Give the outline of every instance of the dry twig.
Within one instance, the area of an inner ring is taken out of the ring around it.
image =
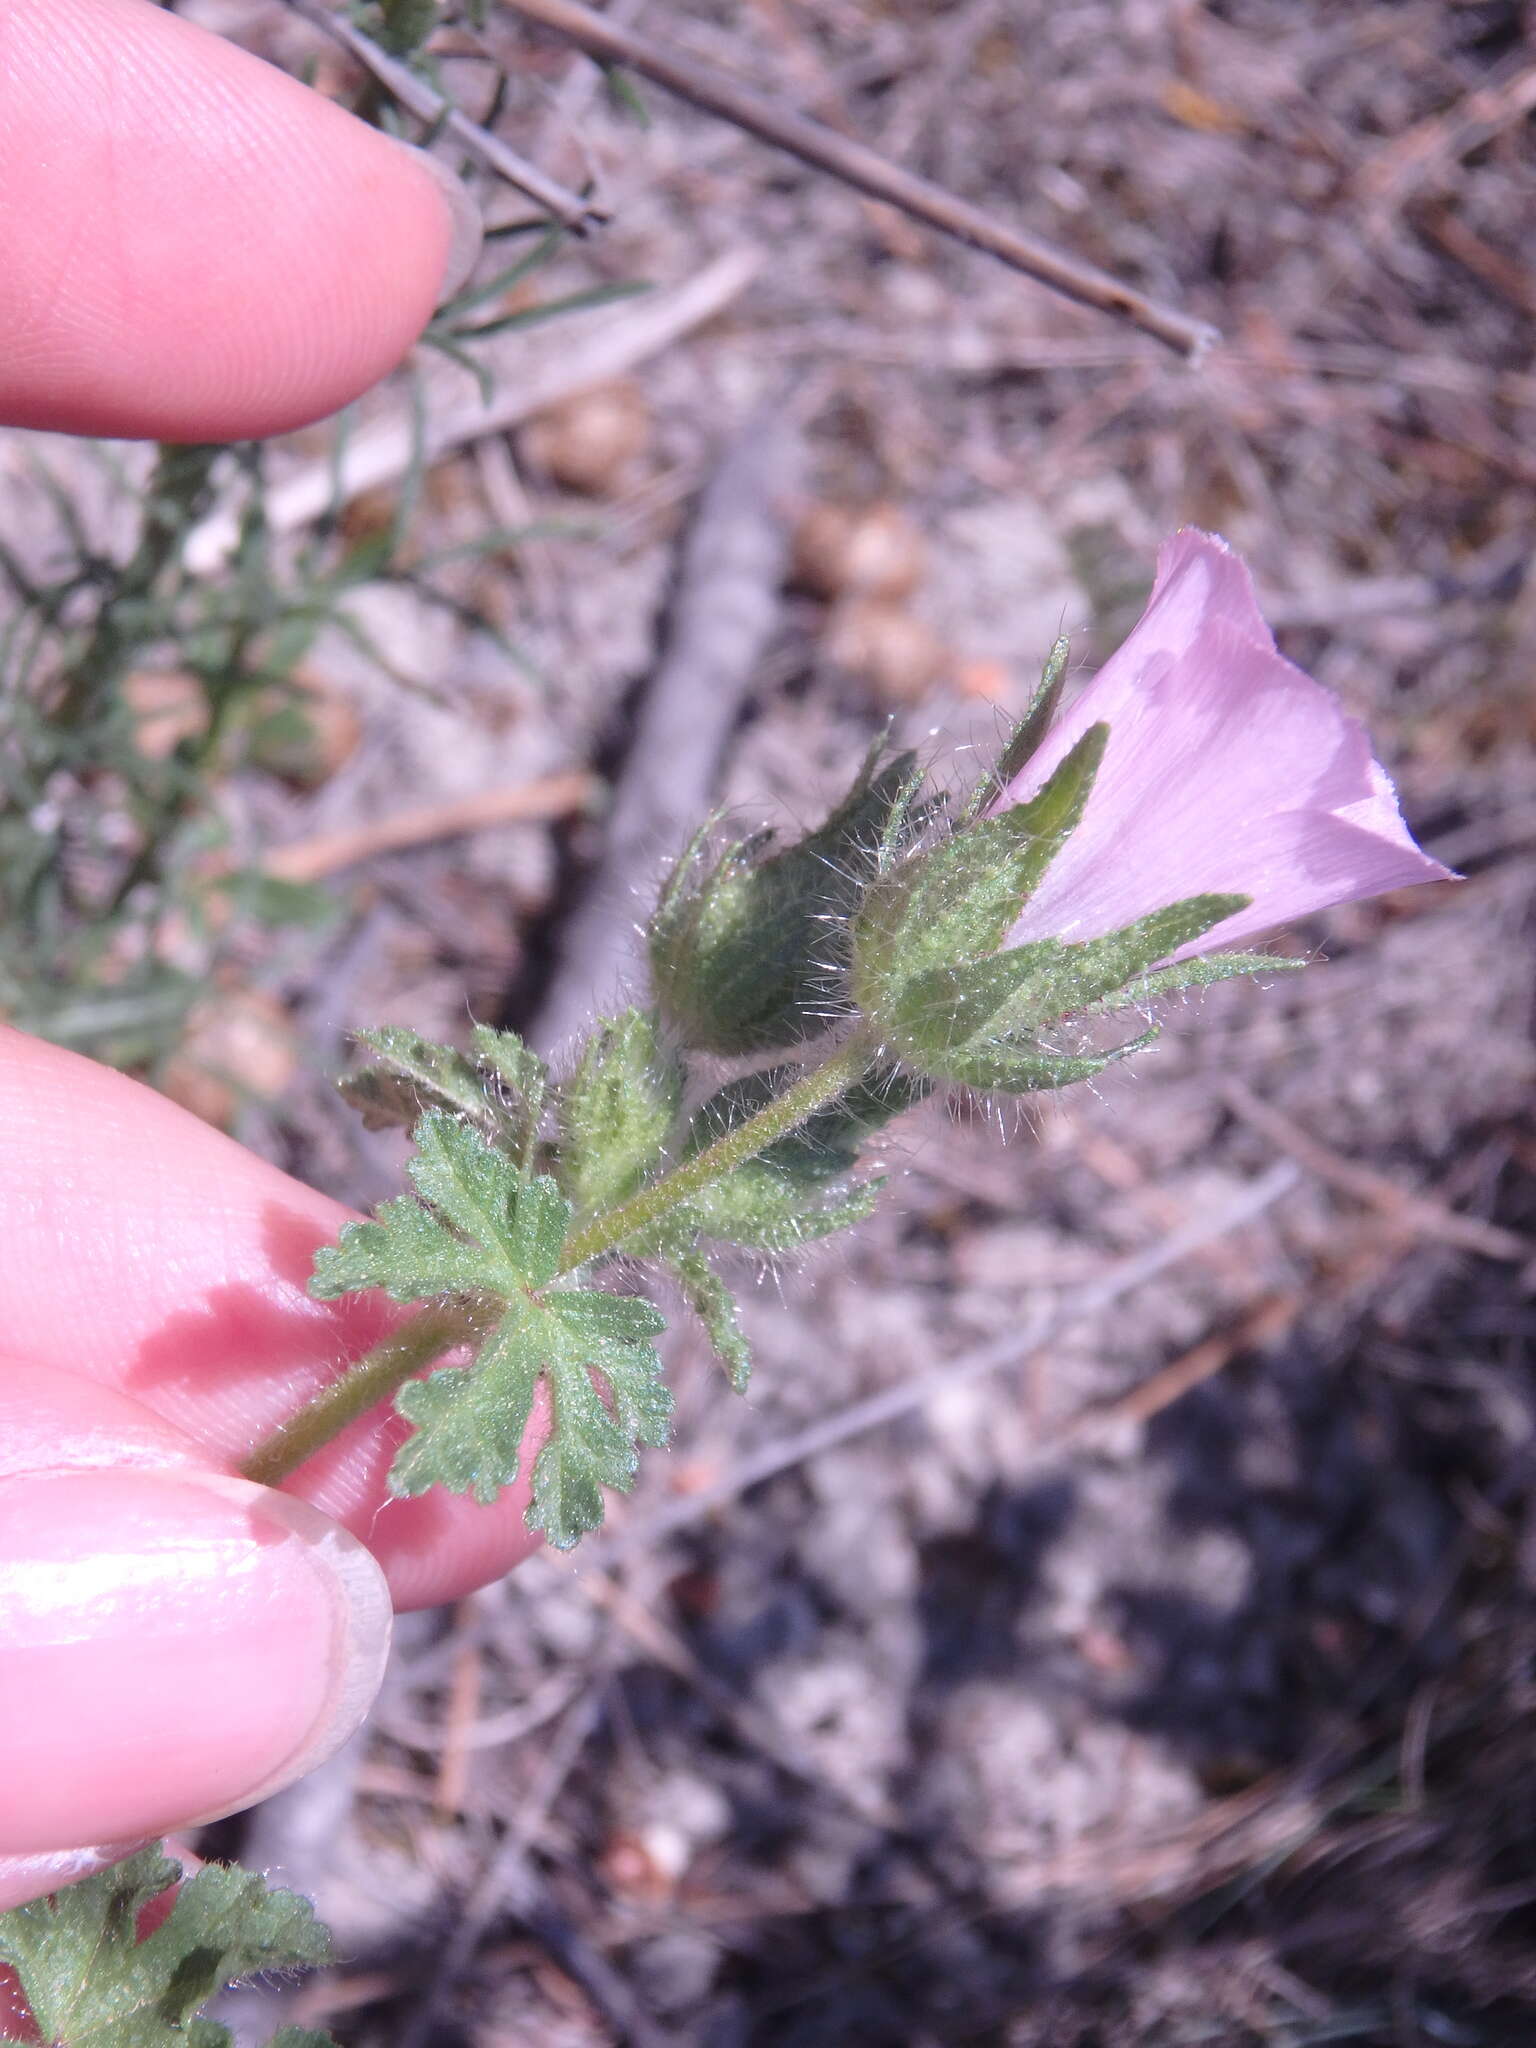
[[[317,0],[287,0],[292,9],[340,43],[380,82],[396,101],[423,122],[440,128],[508,183],[531,198],[556,220],[579,235],[606,221],[609,216],[596,203],[567,189],[506,145],[500,138],[474,123],[426,81],[390,55],[342,15],[332,13]]]
[[[364,492],[397,482],[417,464],[427,468],[457,447],[505,430],[578,392],[617,377],[723,311],[756,275],[762,260],[756,250],[730,249],[680,284],[655,290],[621,306],[567,315],[541,334],[513,331],[477,350],[477,360],[495,386],[489,400],[462,369],[436,361],[423,371],[420,409],[406,401],[347,436],[338,448],[274,481],[264,500],[265,523],[273,535],[288,534],[342,507]],[[183,550],[184,565],[195,574],[209,574],[233,553],[240,535],[240,510],[225,503],[191,531]]]
[[[569,771],[397,813],[363,826],[299,841],[271,851],[262,862],[265,873],[291,883],[310,883],[383,854],[516,822],[543,822],[563,818],[592,807],[601,787],[597,777],[583,771]]]
[[[513,12],[559,35],[602,63],[619,64],[861,191],[970,246],[976,247],[1071,299],[1127,321],[1197,363],[1221,337],[1214,328],[1152,300],[1106,274],[1008,226],[959,197],[887,160],[868,146],[747,89],[633,29],[616,24],[573,0],[508,0]]]
[[[1224,1082],[1222,1093],[1236,1114],[1310,1172],[1376,1210],[1410,1238],[1423,1237],[1503,1262],[1523,1262],[1536,1253],[1536,1242],[1480,1218],[1467,1216],[1432,1198],[1403,1187],[1392,1178],[1343,1157],[1315,1139],[1235,1077]]]

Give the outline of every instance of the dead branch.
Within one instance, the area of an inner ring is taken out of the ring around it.
[[[1125,320],[1197,363],[1221,337],[1216,329],[1151,300],[1112,277],[1002,223],[956,195],[890,161],[866,145],[737,84],[688,57],[571,0],[507,0],[512,11],[561,36],[600,62],[626,66],[658,85],[876,199],[885,202],[1076,301]]]
[[[515,822],[552,821],[586,809],[593,804],[600,787],[597,777],[575,770],[404,811],[351,830],[322,835],[275,849],[261,863],[266,874],[293,883],[309,883],[386,853]]]
[[[581,235],[610,217],[596,203],[568,190],[502,142],[500,138],[469,120],[452,102],[352,25],[344,15],[334,14],[316,0],[287,0],[292,9],[347,49],[401,105],[423,122],[441,129],[508,183],[525,194],[569,230]]]
[[[457,447],[505,430],[576,393],[622,374],[721,312],[754,278],[763,260],[755,250],[730,249],[679,285],[654,290],[625,305],[569,315],[541,334],[509,333],[481,349],[476,356],[494,386],[489,402],[466,372],[446,362],[423,369],[420,412],[406,401],[347,436],[340,447],[278,478],[267,493],[264,518],[274,536],[292,532],[341,507],[364,492],[396,482],[418,462],[427,468]],[[224,503],[190,532],[182,560],[194,575],[213,572],[234,552],[240,533],[239,507]]]
[[[645,693],[608,820],[603,854],[584,895],[562,933],[560,963],[540,1004],[533,1036],[541,1050],[552,1051],[588,1025],[594,1000],[622,979],[636,952],[636,887],[652,879],[662,856],[675,854],[714,800],[721,759],[775,618],[787,553],[786,508],[797,465],[800,435],[782,408],[760,413],[728,447],[702,495],[683,547],[662,657]]]

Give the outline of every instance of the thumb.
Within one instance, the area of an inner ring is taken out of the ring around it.
[[[292,1782],[333,1752],[358,1725],[379,1686],[388,1642],[391,1609],[383,1576],[366,1548],[306,1502],[210,1468],[200,1448],[125,1395],[70,1374],[0,1361],[0,1748],[5,1781],[0,1824],[0,1908],[57,1885],[61,1866],[83,1875],[90,1845],[127,1843],[232,1812]]]

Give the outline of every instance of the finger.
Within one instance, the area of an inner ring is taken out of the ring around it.
[[[383,1334],[398,1312],[374,1294],[321,1304],[305,1291],[315,1248],[333,1239],[350,1212],[277,1170],[156,1093],[105,1067],[0,1027],[0,1299],[7,1349],[36,1363],[117,1387],[210,1451],[207,1461],[233,1470],[252,1447]],[[500,1575],[535,1546],[524,1524],[525,1482],[488,1508],[439,1491],[414,1501],[391,1501],[384,1480],[404,1426],[388,1411],[358,1424],[294,1476],[289,1486],[364,1539],[383,1565],[398,1606],[435,1604]]]
[[[2,1362],[4,1467],[0,1475],[0,1745],[6,1788],[0,1807],[0,1857],[35,1860],[105,1842],[122,1843],[222,1816],[289,1784],[331,1754],[358,1726],[381,1681],[391,1622],[387,1586],[368,1550],[303,1501],[199,1466],[197,1445],[115,1389],[18,1360]]]
[[[144,0],[0,0],[0,417],[19,425],[123,436],[221,440],[272,434],[337,409],[393,367],[430,316],[453,261],[456,221],[442,182],[423,161],[274,68]]]

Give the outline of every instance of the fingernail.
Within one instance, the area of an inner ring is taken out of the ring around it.
[[[294,1781],[331,1754],[359,1724],[381,1681],[391,1625],[384,1577],[365,1548],[305,1502],[240,1480],[209,1473],[100,1469],[14,1478],[0,1487],[0,1855],[25,1855],[162,1833],[238,1810]]]
[[[404,143],[397,143],[414,161],[428,171],[436,182],[448,206],[452,220],[452,231],[444,274],[436,303],[439,307],[451,300],[468,282],[479,256],[484,240],[484,225],[480,209],[462,179],[429,151]]]

